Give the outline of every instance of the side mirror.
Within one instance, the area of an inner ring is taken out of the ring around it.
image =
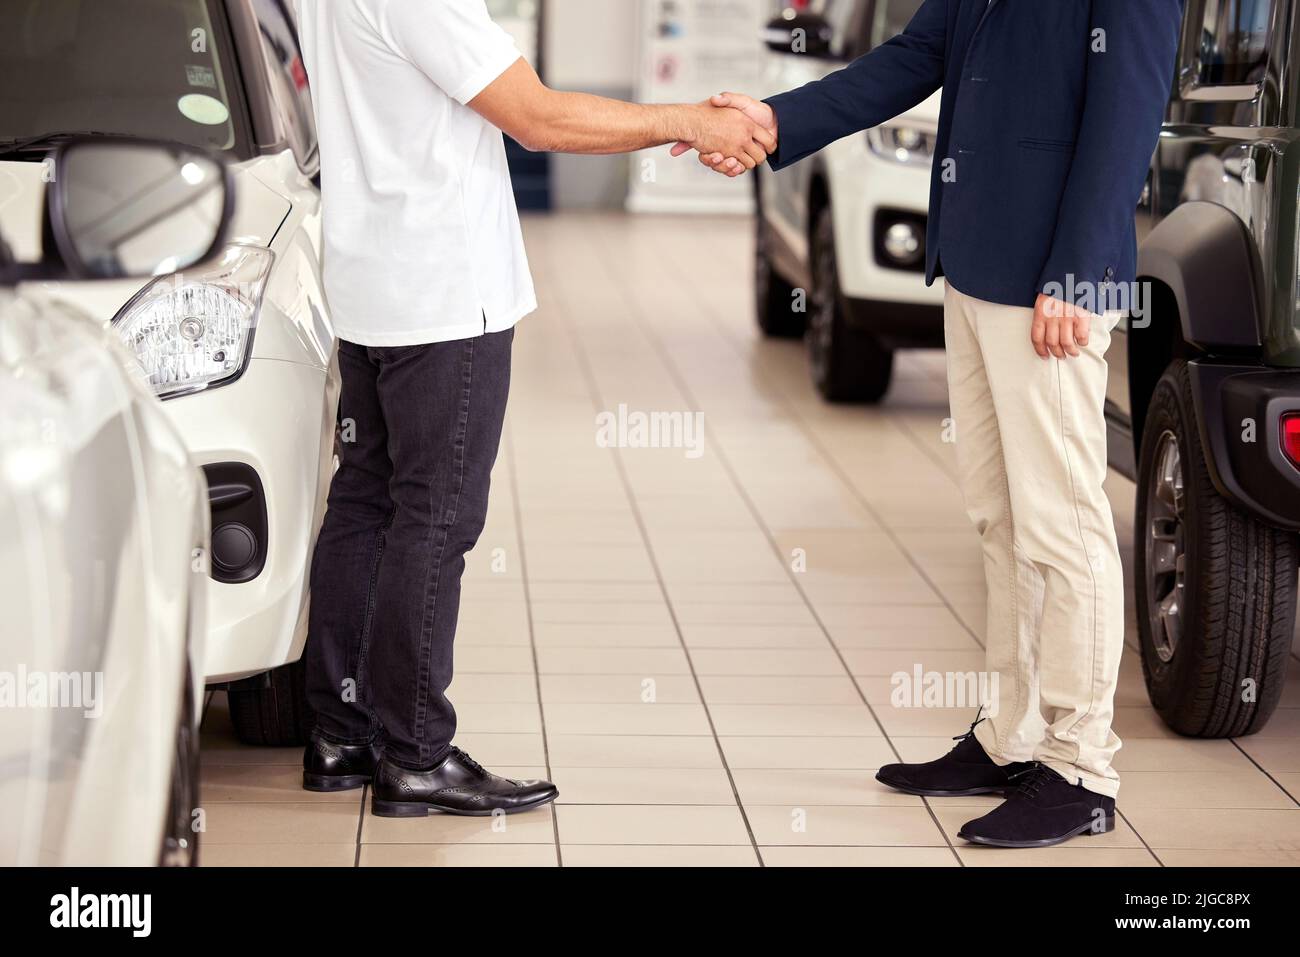
[[[69,140],[56,151],[47,192],[46,230],[70,279],[106,279],[157,275],[179,271],[211,257],[223,244],[233,209],[233,184],[224,162],[208,153],[185,145],[99,137]]]
[[[763,31],[763,38],[767,47],[774,52],[825,59],[834,58],[833,45],[833,29],[829,22],[821,15],[787,9],[782,15],[770,21]]]

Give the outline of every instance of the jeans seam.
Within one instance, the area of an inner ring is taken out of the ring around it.
[[[370,737],[373,739],[380,729],[381,725],[373,706],[373,702],[367,688],[363,688],[361,678],[366,672],[369,656],[369,644],[377,598],[378,579],[388,531],[396,514],[396,507],[390,510],[387,518],[378,530],[375,555],[373,560],[367,596],[367,608],[363,619],[357,668],[357,692],[358,700],[366,710]]]
[[[436,482],[430,481],[429,498],[430,521],[426,549],[432,550],[434,534],[440,535],[432,561],[431,575],[426,580],[420,642],[420,662],[417,680],[417,702],[413,732],[418,741],[418,758],[422,768],[430,761],[427,743],[424,738],[424,728],[432,667],[430,659],[433,639],[433,626],[436,610],[443,556],[447,540],[456,520],[463,483],[464,459],[473,366],[474,339],[466,339],[461,409],[456,437],[452,471],[451,494],[452,500],[444,522],[436,521],[433,511]]]

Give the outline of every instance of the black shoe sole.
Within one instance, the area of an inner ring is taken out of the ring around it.
[[[354,790],[361,788],[372,781],[372,775],[325,775],[303,772],[303,788],[308,791],[326,793]]]
[[[915,796],[932,797],[958,797],[992,795],[1001,796],[1012,789],[1015,785],[1009,784],[960,790],[924,789],[889,780],[877,774],[876,780],[890,788],[903,793]]]
[[[968,834],[963,831],[958,831],[958,837],[972,844],[1004,848],[1040,848],[1058,845],[1066,842],[1077,836],[1087,836],[1108,833],[1115,829],[1115,816],[1110,816],[1105,819],[1102,829],[1096,830],[1092,821],[1061,836],[1033,841],[1009,841]]]
[[[460,816],[491,816],[499,811],[505,814],[514,814],[529,811],[550,804],[558,798],[558,790],[527,803],[506,808],[491,808],[479,810],[469,810],[444,806],[426,802],[388,801],[372,797],[372,813],[378,817],[399,818],[423,817],[433,814],[446,814]]]

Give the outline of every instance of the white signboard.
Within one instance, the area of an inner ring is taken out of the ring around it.
[[[640,10],[636,100],[647,103],[699,102],[724,89],[745,92],[759,88],[764,48],[760,39],[762,28],[771,15],[771,0],[637,0]],[[635,154],[632,159],[628,209],[637,212],[747,213],[753,209],[752,190],[747,178],[730,179],[700,166],[693,152],[674,160],[668,146]]]

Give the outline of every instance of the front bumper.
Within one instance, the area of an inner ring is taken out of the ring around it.
[[[1209,472],[1217,490],[1229,501],[1275,527],[1300,532],[1300,470],[1284,455],[1280,423],[1283,414],[1300,411],[1300,371],[1220,363],[1206,359],[1189,362],[1192,391]]]
[[[830,177],[841,290],[848,299],[922,306],[942,306],[945,291],[942,281],[926,287],[923,249],[919,264],[908,269],[890,264],[881,251],[883,231],[899,220],[920,224],[923,230],[928,215],[930,170],[883,160],[871,152],[864,136],[846,138],[826,151]]]
[[[850,299],[846,301],[847,321],[850,327],[873,334],[885,348],[893,349],[943,348],[945,343],[944,330],[944,308],[942,304],[921,304],[891,301]]]
[[[332,468],[338,385],[336,366],[326,370],[306,364],[254,357],[240,379],[227,386],[163,403],[198,466],[243,465],[257,474],[265,501],[265,559],[255,577],[239,583],[226,583],[210,578],[207,583],[208,635],[203,672],[208,682],[234,680],[297,660],[305,642],[310,560],[323,515]]]

